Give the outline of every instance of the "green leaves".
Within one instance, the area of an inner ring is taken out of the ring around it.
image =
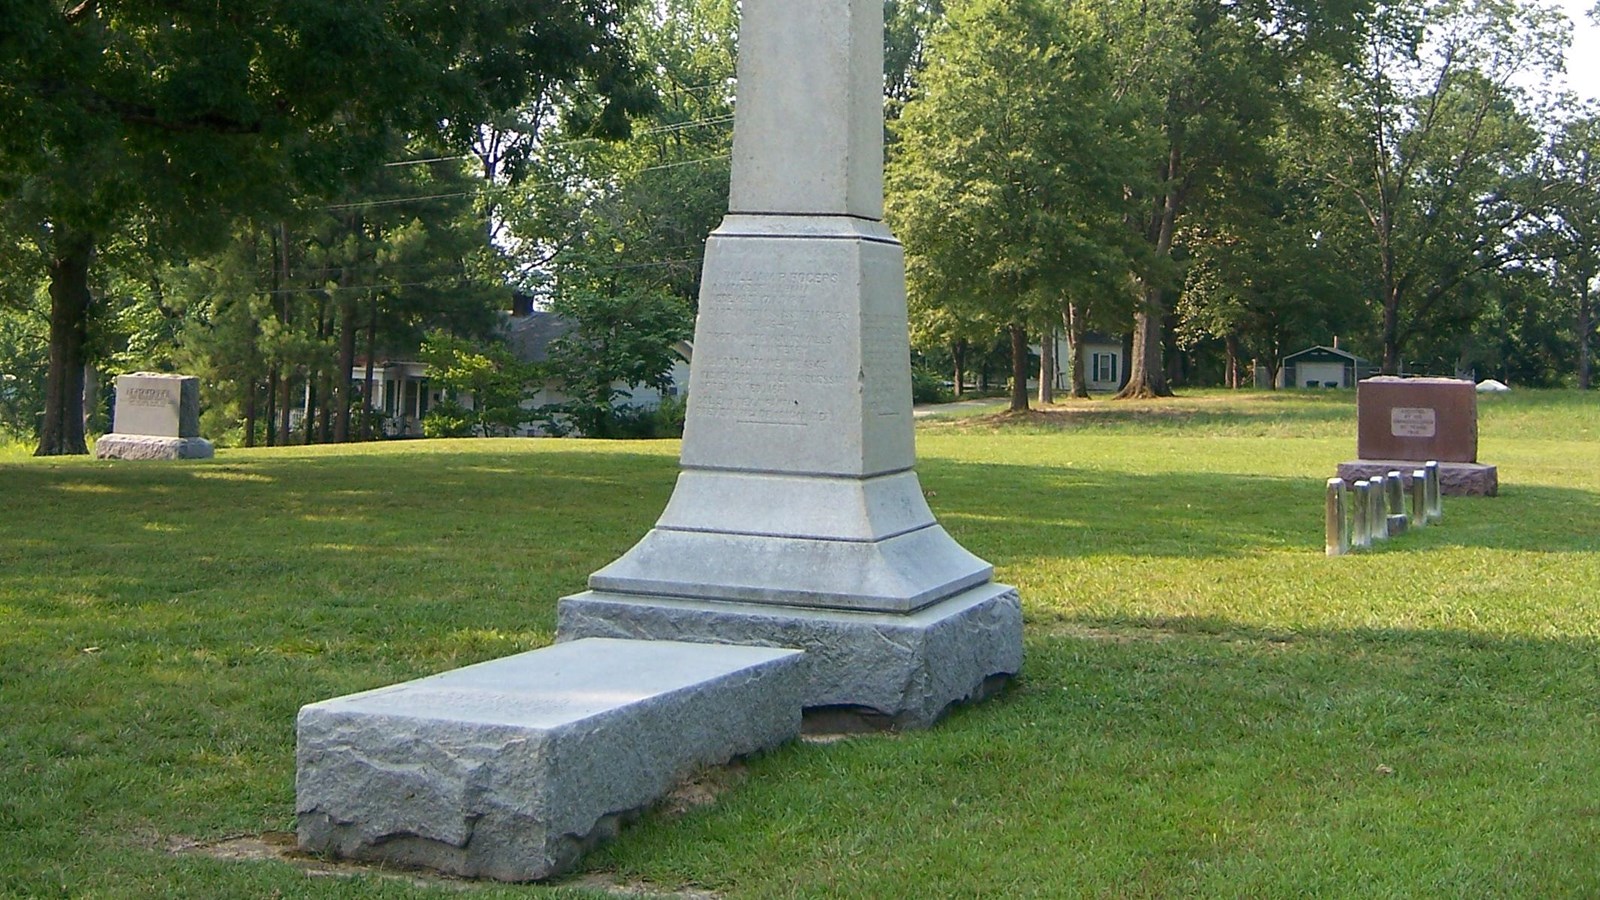
[[[439,421],[424,426],[430,436],[462,436],[475,432],[482,436],[508,436],[534,418],[534,413],[522,407],[522,400],[542,381],[544,374],[539,367],[518,361],[505,344],[498,342],[474,343],[435,331],[424,342],[420,356],[428,365],[431,382],[446,391],[450,401],[428,414]],[[463,434],[463,421],[470,426]]]

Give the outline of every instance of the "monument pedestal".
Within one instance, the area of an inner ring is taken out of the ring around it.
[[[95,456],[100,459],[155,460],[207,459],[214,457],[213,444],[199,436],[199,382],[196,377],[153,373],[133,373],[118,376],[116,383],[113,432],[100,438],[95,444]]]
[[[1440,492],[1448,496],[1498,496],[1497,466],[1469,462],[1439,462]],[[1409,482],[1411,472],[1423,464],[1413,460],[1379,460],[1360,459],[1339,464],[1338,476],[1352,486],[1356,481],[1380,478],[1389,471],[1399,470]]]
[[[153,460],[209,459],[214,457],[214,447],[210,441],[196,437],[163,437],[112,433],[101,436],[95,443],[95,456],[100,459]]]
[[[1498,468],[1478,462],[1477,394],[1473,382],[1446,378],[1376,376],[1359,382],[1357,398],[1358,416],[1357,459],[1338,465],[1338,476],[1350,484],[1397,470],[1409,481],[1412,471],[1433,460],[1440,464],[1440,490],[1444,495],[1494,497],[1498,492]]]
[[[895,727],[928,727],[952,704],[985,699],[1002,679],[1020,672],[1022,615],[1017,591],[1003,584],[986,583],[907,615],[614,594],[595,590],[564,598],[558,608],[558,640],[600,637],[736,644],[805,650],[800,673],[802,704],[809,711],[840,711],[865,713]]]

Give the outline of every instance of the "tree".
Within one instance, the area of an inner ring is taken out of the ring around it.
[[[928,39],[944,18],[945,0],[885,0],[885,72],[886,118],[891,121],[898,118],[903,106],[919,93],[921,72],[925,66]]]
[[[547,370],[571,399],[561,411],[571,415],[582,433],[591,437],[613,437],[615,402],[640,386],[664,391],[672,384],[672,366],[683,358],[677,346],[692,336],[694,318],[687,303],[664,284],[661,274],[617,264],[628,248],[602,234],[590,236],[591,243],[563,260],[551,311],[567,319],[572,329],[550,343]]]
[[[1028,332],[1051,332],[1060,317],[1060,298],[1125,266],[1119,237],[1120,161],[1126,158],[1114,108],[1107,106],[1105,57],[1096,43],[1083,38],[1075,18],[1035,0],[970,0],[950,6],[945,26],[931,37],[919,95],[907,104],[894,129],[896,139],[887,172],[889,220],[906,244],[910,306],[925,323],[915,329],[953,341],[1006,331],[1012,346],[1012,410],[1027,409]],[[922,310],[947,310],[951,322],[939,325]]]
[[[1557,293],[1570,299],[1577,358],[1577,385],[1582,391],[1592,388],[1592,347],[1595,328],[1594,293],[1596,280],[1600,278],[1600,158],[1600,114],[1592,111],[1565,124],[1553,143],[1550,155],[1554,178],[1566,183],[1542,232],[1551,261],[1550,278]]]
[[[1322,185],[1324,235],[1343,251],[1344,266],[1376,274],[1368,297],[1380,321],[1383,372],[1399,373],[1407,347],[1424,335],[1443,331],[1464,335],[1481,309],[1466,287],[1482,274],[1502,271],[1538,255],[1526,237],[1559,193],[1538,170],[1539,135],[1520,105],[1519,75],[1543,73],[1558,65],[1567,34],[1559,13],[1532,3],[1491,0],[1454,0],[1425,4],[1406,1],[1380,3],[1366,20],[1362,51],[1353,64],[1331,67],[1318,74],[1321,122],[1303,143],[1308,174]]]
[[[1134,333],[1128,381],[1118,398],[1170,395],[1163,351],[1167,322],[1183,279],[1175,252],[1184,217],[1198,204],[1228,202],[1227,186],[1239,174],[1269,165],[1264,143],[1275,132],[1297,59],[1336,46],[1350,3],[1315,4],[1289,0],[1235,3],[1218,0],[1121,1],[1105,5],[1097,18],[1102,39],[1114,50],[1118,78],[1114,90],[1136,109],[1145,142],[1138,151],[1143,175],[1127,182],[1126,191],[1137,207],[1126,222],[1144,244],[1133,269]]]
[[[392,144],[392,134],[437,135],[447,146],[466,147],[482,123],[552,84],[574,85],[574,94],[596,98],[591,123],[609,127],[645,103],[638,74],[615,27],[620,4],[467,4],[430,0],[399,6],[372,0],[310,4],[278,0],[240,0],[221,16],[213,8],[137,0],[110,5],[90,0],[64,9],[48,0],[7,0],[0,14],[0,168],[0,199],[35,227],[52,298],[50,365],[39,454],[82,453],[81,388],[96,247],[139,218],[152,245],[170,253],[214,246],[234,214],[283,211],[295,195],[330,196],[353,174],[372,170]]]
[[[1265,364],[1268,383],[1276,386],[1279,362],[1284,355],[1310,342],[1324,342],[1333,336],[1367,332],[1363,307],[1347,302],[1365,287],[1363,280],[1339,262],[1337,255],[1317,234],[1313,186],[1295,179],[1282,151],[1273,150],[1274,167],[1240,175],[1231,181],[1229,202],[1204,205],[1178,236],[1185,253],[1185,281],[1178,307],[1177,346],[1191,350],[1209,341],[1222,343],[1224,384],[1232,388],[1244,387],[1244,358],[1248,354]],[[1292,130],[1286,127],[1281,144],[1293,143]]]
[[[482,436],[510,436],[536,415],[521,404],[542,379],[544,373],[535,365],[518,361],[503,341],[471,342],[436,331],[424,341],[420,356],[428,364],[431,383],[445,390],[448,402],[435,405],[424,424],[428,436],[450,437],[476,433]],[[463,402],[469,395],[471,407]]]

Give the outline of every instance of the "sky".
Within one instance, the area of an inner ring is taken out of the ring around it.
[[[1572,21],[1574,26],[1573,42],[1567,56],[1567,85],[1578,95],[1591,99],[1600,99],[1600,29],[1586,15],[1587,10],[1593,6],[1595,0],[1559,0],[1558,4]]]

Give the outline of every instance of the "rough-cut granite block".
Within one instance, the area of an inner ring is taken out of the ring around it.
[[[1497,496],[1498,490],[1497,466],[1477,463],[1440,462],[1440,492],[1447,496]],[[1408,482],[1412,471],[1422,466],[1421,462],[1410,460],[1371,460],[1362,459],[1343,463],[1338,466],[1338,476],[1352,486],[1356,481],[1381,477],[1390,470],[1399,470]]]
[[[692,770],[780,744],[797,735],[800,725],[800,652],[785,649],[594,639],[567,643],[303,707],[297,721],[297,812],[300,844],[304,849],[343,857],[429,867],[457,875],[519,881],[547,878],[569,868],[589,845],[614,833],[620,816],[656,801]]]
[[[1017,592],[1007,585],[989,583],[910,614],[867,613],[623,595],[592,591],[562,599],[558,609],[558,641],[590,637],[634,638],[801,648],[807,652],[801,664],[805,708],[849,708],[870,711],[886,716],[896,727],[928,727],[952,704],[982,698],[997,677],[1016,676],[1022,664],[1022,614]]]
[[[151,460],[207,459],[214,457],[214,447],[210,441],[196,437],[163,437],[112,433],[101,436],[95,443],[95,456],[100,459]]]

